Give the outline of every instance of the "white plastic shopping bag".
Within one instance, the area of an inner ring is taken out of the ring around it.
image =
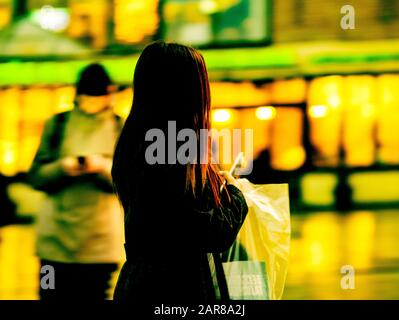
[[[226,278],[230,299],[235,300],[260,300],[281,299],[283,293],[288,266],[290,239],[290,220],[288,184],[273,184],[257,185],[253,184],[246,179],[238,179],[239,186],[245,197],[249,210],[247,216],[234,244],[222,257],[224,271]]]

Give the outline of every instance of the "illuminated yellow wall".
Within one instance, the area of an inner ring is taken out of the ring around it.
[[[26,172],[29,168],[40,142],[42,132],[45,121],[54,114],[70,110],[74,107],[75,88],[71,86],[49,87],[32,86],[28,88],[13,87],[0,89],[0,173],[7,175],[14,175],[19,172]],[[113,98],[113,107],[116,113],[123,117],[127,116],[131,106],[132,92],[130,88],[115,94]]]
[[[399,124],[399,75],[388,75],[374,76],[360,75],[358,76],[332,76],[317,78],[310,82],[308,97],[308,113],[311,126],[311,140],[319,153],[319,165],[336,166],[339,162],[339,151],[341,147],[345,152],[345,164],[349,166],[371,166],[376,160],[386,164],[399,164],[399,133],[397,129]]]
[[[332,173],[307,173],[301,178],[300,182],[301,198],[304,204],[308,204],[320,206],[332,206],[335,204],[335,200],[334,191],[336,187],[338,182],[338,178],[336,174]]]
[[[273,168],[280,170],[293,170],[298,168],[305,162],[305,152],[302,145],[303,127],[303,121],[302,110],[298,108],[289,107],[277,107],[276,117],[273,124],[271,150]]]
[[[257,108],[250,108],[228,109],[218,108],[213,110],[212,115],[213,115],[212,128],[219,130],[226,128],[230,130],[235,129],[240,129],[243,137],[241,145],[242,151],[250,151],[245,149],[244,138],[246,128],[247,129],[251,129],[253,137],[253,154],[248,154],[245,156],[252,158],[252,157],[256,158],[262,150],[270,147],[271,140],[270,139],[270,132],[272,123],[275,116],[275,108],[268,106]],[[227,163],[227,167],[234,160],[232,158],[230,163]]]
[[[10,176],[18,172],[17,164],[19,139],[20,139],[19,124],[21,115],[20,106],[20,88],[8,88],[0,91],[0,172]]]
[[[305,159],[305,153],[302,144],[302,112],[299,108],[283,107],[262,106],[257,108],[239,108],[233,109],[219,108],[213,109],[213,118],[212,127],[219,130],[226,128],[230,130],[235,129],[241,129],[243,133],[245,129],[249,129],[253,130],[253,154],[246,154],[247,157],[256,158],[262,150],[268,149],[271,151],[272,161],[272,165],[275,169],[286,170],[291,170],[296,169],[302,165]],[[242,150],[245,151],[244,145],[242,143]]]
[[[144,41],[154,35],[157,30],[159,22],[158,11],[158,6],[159,0],[148,0],[144,1],[140,0],[114,0],[114,13],[115,33],[115,37],[119,42],[130,43],[139,43]]]
[[[276,115],[276,111],[274,107],[270,106],[263,106],[258,108],[245,108],[240,110],[240,117],[241,129],[252,129],[254,141],[253,142],[253,155],[255,159],[265,148],[270,148],[271,140],[271,134],[272,124],[274,119]]]
[[[353,197],[353,201],[356,203],[396,202],[399,197],[399,173],[396,171],[385,171],[381,172],[375,172],[355,173],[349,176],[349,186],[354,190]]]
[[[378,97],[377,98],[378,107],[377,118],[377,139],[381,146],[380,147],[378,155],[380,161],[389,164],[398,164],[399,162],[399,114],[399,75],[382,75],[377,78]]]
[[[10,0],[3,0],[1,1],[0,2],[0,29],[4,28],[6,26],[11,22],[12,14],[12,1]]]
[[[212,134],[213,142],[213,159],[224,169],[229,169],[232,164],[234,160],[233,149],[233,129],[239,128],[240,124],[240,112],[236,109],[229,109],[222,108],[218,109],[214,109],[212,112],[212,128],[218,131],[218,136]],[[223,135],[223,131],[224,129],[227,135]]]
[[[268,83],[256,86],[254,83],[250,82],[233,83],[227,82],[211,82],[212,106],[215,107],[234,107],[257,106],[273,104],[300,104],[306,102],[307,82],[302,78],[292,78],[294,79],[282,80],[277,80],[271,83]]]
[[[108,22],[110,18],[110,9],[108,1],[104,0],[69,0],[70,10],[70,24],[68,28],[68,35],[77,38],[92,37],[92,45],[96,48],[102,48],[107,45],[108,37]]]
[[[256,106],[265,104],[269,104],[271,101],[271,91],[269,85],[264,85],[257,87],[251,82],[234,83],[224,82],[212,82],[211,85],[211,98],[213,107],[233,107]]]
[[[305,153],[302,145],[303,123],[303,111],[299,107],[305,97],[307,105],[306,111],[310,124],[310,139],[317,152],[313,155],[316,165],[336,167],[339,163],[339,156],[341,147],[345,152],[344,162],[349,166],[368,166],[378,161],[384,164],[399,164],[399,89],[399,75],[362,76],[328,76],[316,78],[307,83],[301,78],[283,80],[257,85],[249,82],[237,83],[211,83],[213,114],[213,127],[217,129],[252,129],[254,138],[253,151],[254,159],[265,149],[271,150],[272,165],[275,169],[288,170],[296,169],[302,165],[305,159]],[[39,142],[44,121],[53,114],[69,110],[73,107],[75,91],[74,86],[58,86],[52,87],[32,86],[27,88],[16,87],[0,88],[0,172],[9,175],[28,169]],[[130,111],[133,91],[129,88],[113,94],[113,104],[115,112],[123,117],[127,116]],[[291,104],[293,107],[279,107],[279,104]],[[220,114],[215,118],[216,112]]]
[[[224,121],[213,121],[213,127],[218,129],[227,128],[252,129],[254,138],[253,145],[253,155],[246,155],[255,158],[265,149],[271,149],[272,163],[275,169],[288,170],[297,169],[304,162],[305,154],[302,144],[303,121],[302,112],[299,108],[276,108],[270,105],[271,103],[278,104],[299,104],[304,103],[306,99],[307,84],[303,77],[285,80],[280,80],[257,86],[252,83],[211,83],[212,103],[213,107],[223,107],[229,109],[214,109],[214,113],[230,113],[230,117]],[[243,107],[234,109],[227,107]]]
[[[326,166],[334,166],[338,164],[338,159],[340,146],[341,132],[341,112],[343,84],[343,78],[340,76],[331,76],[327,77],[323,77],[312,80],[309,85],[307,110],[310,124],[310,140],[320,156],[316,158],[318,164]]]
[[[345,96],[344,94],[343,127],[343,147],[345,151],[345,163],[350,166],[368,166],[373,164],[375,160],[375,152],[376,146],[374,134],[375,129],[376,103],[376,88],[375,77],[369,76],[349,76],[344,79]]]
[[[270,85],[271,97],[272,103],[279,104],[298,104],[306,102],[307,83],[305,79],[301,78],[294,78],[292,79],[283,79],[274,81]]]

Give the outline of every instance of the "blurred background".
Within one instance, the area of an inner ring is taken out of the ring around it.
[[[44,194],[35,191],[26,183],[24,174],[29,168],[39,144],[44,122],[53,115],[73,108],[75,91],[74,84],[80,70],[90,62],[97,61],[104,65],[120,89],[112,96],[115,113],[124,117],[129,113],[133,91],[131,87],[134,66],[143,47],[153,40],[162,39],[193,45],[201,50],[207,63],[211,82],[213,117],[213,126],[217,128],[249,128],[254,130],[254,170],[248,178],[255,183],[289,183],[292,218],[291,259],[284,299],[399,299],[399,0],[276,0],[0,0],[0,171],[1,183],[0,216],[7,210],[15,210],[18,219],[0,228],[0,299],[36,299],[38,264],[34,255],[34,222]],[[356,270],[355,289],[345,290],[341,288],[341,268],[351,264]],[[355,29],[343,29],[341,7],[349,3],[355,8]]]

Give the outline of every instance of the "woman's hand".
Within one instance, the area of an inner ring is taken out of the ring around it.
[[[111,171],[112,164],[112,160],[101,155],[89,155],[86,157],[85,168],[84,166],[85,173],[93,174],[100,173],[105,173],[105,174]]]
[[[219,174],[225,179],[227,184],[233,185],[238,188],[239,186],[238,181],[227,171],[220,171]]]
[[[69,156],[64,158],[61,160],[61,166],[66,175],[71,176],[78,176],[84,173],[84,172],[76,157],[73,157]]]

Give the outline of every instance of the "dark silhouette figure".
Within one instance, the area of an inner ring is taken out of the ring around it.
[[[345,162],[345,151],[342,149],[340,153],[340,162],[337,169],[338,181],[335,191],[336,207],[337,211],[345,212],[349,210],[353,207],[352,197],[353,193],[352,189],[349,184],[348,177],[349,179],[349,173],[350,169],[346,167]]]
[[[258,157],[253,161],[253,168],[251,173],[248,177],[248,179],[252,182],[258,184],[262,184],[269,183],[274,180],[273,179],[273,172],[271,164],[271,156],[270,151],[269,149],[266,149],[262,150]]]
[[[112,158],[115,144],[123,125],[110,108],[110,90],[112,83],[104,68],[97,64],[91,64],[83,70],[77,84],[76,106],[72,111],[56,115],[46,123],[40,146],[38,150],[29,173],[30,181],[35,188],[48,193],[38,219],[38,228],[37,253],[41,261],[42,266],[49,265],[55,269],[56,279],[55,289],[40,288],[40,296],[42,300],[57,299],[86,299],[105,300],[112,272],[116,270],[119,262],[123,261],[123,219],[117,197],[113,193],[111,174]]]
[[[134,75],[134,94],[132,110],[125,124],[116,148],[112,172],[114,183],[125,212],[125,231],[127,260],[121,272],[113,298],[120,300],[133,301],[139,299],[155,301],[197,301],[214,300],[220,295],[223,300],[229,298],[219,253],[226,251],[233,243],[247,213],[246,202],[240,190],[234,186],[235,180],[229,174],[223,173],[228,183],[221,193],[222,178],[209,160],[205,163],[187,163],[149,164],[145,156],[146,150],[152,142],[146,141],[145,136],[149,129],[158,128],[167,134],[169,121],[175,121],[178,130],[188,128],[193,130],[199,140],[201,129],[210,129],[210,93],[207,72],[203,57],[197,50],[179,44],[156,42],[146,47],[139,58]],[[216,279],[211,272],[212,266],[216,269]],[[215,278],[218,282],[219,292],[214,287]],[[210,142],[205,153],[210,151]],[[197,152],[197,161],[202,156]]]
[[[7,193],[7,188],[9,184],[10,180],[10,179],[0,174],[0,227],[16,223],[18,219],[17,220],[16,211],[15,213],[16,208],[15,204],[11,201]]]

